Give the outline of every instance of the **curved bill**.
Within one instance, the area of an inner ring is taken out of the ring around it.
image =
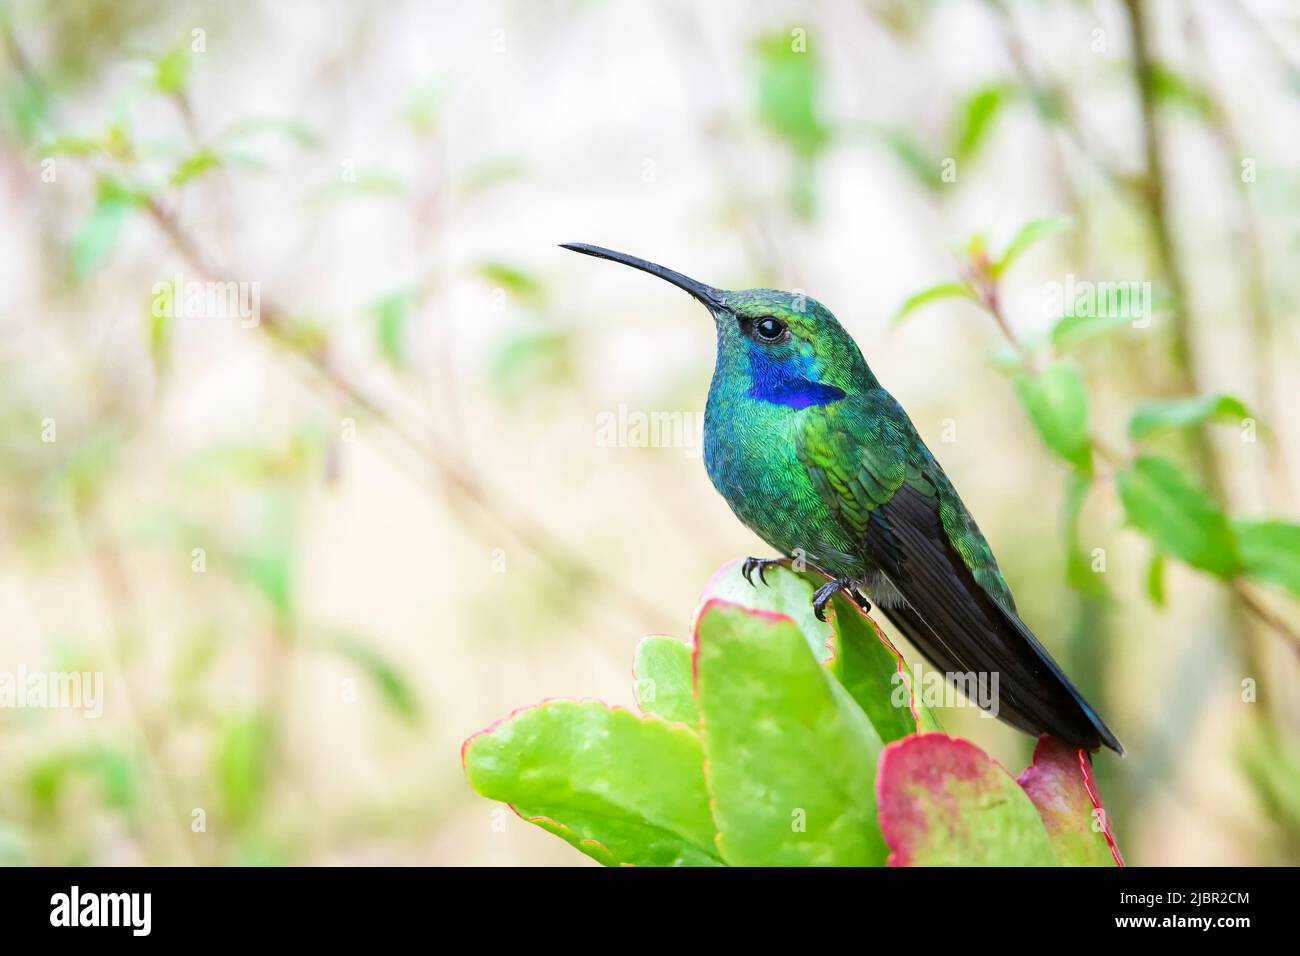
[[[563,243],[560,247],[584,254],[620,263],[641,270],[664,280],[686,291],[712,311],[723,308],[722,291],[706,285],[668,268],[627,254],[584,243]]]

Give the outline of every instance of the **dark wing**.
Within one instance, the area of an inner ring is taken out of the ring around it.
[[[830,495],[838,514],[859,536],[869,560],[902,600],[877,601],[901,632],[936,667],[946,672],[998,675],[997,717],[1031,734],[1049,733],[1073,746],[1094,750],[1103,744],[1122,753],[1120,744],[1020,619],[990,549],[945,475],[918,437],[904,411],[883,391],[839,402],[815,430],[839,432],[834,438],[824,435],[813,445],[836,448],[839,466],[826,458],[811,463],[822,475],[816,478],[824,495]],[[844,455],[847,442],[856,446],[856,454]],[[868,488],[877,494],[862,495],[857,488]]]

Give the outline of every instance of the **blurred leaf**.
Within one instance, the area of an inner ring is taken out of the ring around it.
[[[531,395],[539,388],[570,383],[576,378],[578,365],[576,352],[578,341],[572,329],[546,329],[521,331],[511,336],[497,351],[492,360],[491,375],[493,385],[507,401],[516,401]]]
[[[1300,598],[1300,524],[1280,519],[1241,519],[1233,522],[1244,571],[1250,577],[1256,580],[1282,586]]]
[[[1104,580],[1104,574],[1094,571],[1090,558],[1083,548],[1080,537],[1080,520],[1087,496],[1092,487],[1091,479],[1077,471],[1070,471],[1067,476],[1064,509],[1064,522],[1066,545],[1066,578],[1069,585],[1081,594],[1099,601],[1110,601],[1110,594]]]
[[[166,95],[171,95],[181,92],[187,84],[191,64],[188,49],[181,46],[171,50],[158,59],[155,69],[154,86],[160,92]]]
[[[222,813],[238,827],[253,821],[260,812],[265,801],[272,745],[272,730],[270,720],[261,713],[251,712],[227,716],[217,730],[213,760],[213,772]]]
[[[1051,331],[1051,340],[1054,348],[1059,352],[1111,331],[1131,327],[1134,320],[1125,315],[1105,316],[1089,316],[1067,315],[1057,320]]]
[[[1101,826],[1104,817],[1099,817],[1089,794],[1090,781],[1086,779],[1079,751],[1045,734],[1036,743],[1031,764],[1016,780],[1037,810],[1059,865],[1115,867],[1116,862]]]
[[[1165,585],[1165,555],[1161,552],[1156,550],[1149,563],[1146,578],[1146,592],[1152,603],[1159,607],[1164,607],[1166,598]]]
[[[263,519],[259,524],[256,539],[241,549],[237,560],[237,568],[267,601],[280,627],[285,627],[292,620],[294,608],[293,592],[296,513],[287,493],[275,489],[265,492],[261,505]]]
[[[409,99],[403,115],[412,132],[419,136],[427,136],[436,131],[439,111],[442,106],[444,98],[442,90],[436,86],[427,86],[415,92]]]
[[[696,622],[696,697],[701,719],[701,735],[709,767],[708,784],[719,833],[716,846],[731,865],[881,865],[886,851],[875,819],[875,764],[883,744],[869,720],[837,680],[819,666],[799,628],[789,620],[714,600],[705,605]]]
[[[516,159],[505,158],[484,162],[471,167],[460,175],[457,185],[458,191],[464,196],[471,196],[485,191],[503,183],[520,178],[525,170],[522,162]]]
[[[463,759],[469,783],[484,797],[510,803],[519,815],[565,840],[587,855],[607,865],[719,865],[699,738],[687,727],[609,707],[595,701],[554,700],[520,711],[468,740],[463,747]]]
[[[341,179],[324,185],[315,191],[312,197],[314,202],[331,203],[346,199],[369,197],[392,197],[401,196],[407,188],[399,177],[382,171],[357,171],[348,179]]]
[[[420,708],[416,692],[398,666],[370,643],[350,635],[339,635],[325,642],[325,646],[360,668],[379,693],[382,701],[395,715],[409,722],[415,723],[420,715]]]
[[[1203,118],[1212,115],[1214,108],[1213,99],[1205,87],[1180,73],[1167,64],[1152,63],[1150,74],[1150,85],[1155,98],[1166,102],[1184,107]]]
[[[684,723],[693,728],[698,726],[698,716],[693,696],[692,679],[691,648],[682,642],[669,637],[655,635],[644,638],[637,647],[634,666],[635,689],[638,705],[643,713],[657,715],[668,721]]]
[[[1093,294],[1081,293],[1074,303],[1055,322],[1050,334],[1053,347],[1059,352],[1069,349],[1091,339],[1117,330],[1133,328],[1138,318],[1151,318],[1134,315],[1129,301],[1105,293],[1105,283],[1096,283],[1093,287]],[[1164,289],[1151,289],[1149,307],[1152,314],[1168,310],[1173,304],[1173,298]]]
[[[3,820],[0,820],[0,867],[29,866],[32,862],[27,840],[21,829]]]
[[[98,494],[117,461],[121,446],[120,439],[111,432],[97,431],[86,436],[78,443],[66,462],[61,476],[73,501],[78,504],[89,502]]]
[[[923,306],[938,300],[948,298],[962,298],[974,301],[975,296],[972,290],[964,284],[959,282],[942,282],[915,293],[907,298],[898,309],[892,321],[893,325],[897,326],[914,311]]]
[[[313,129],[297,119],[268,115],[249,117],[235,122],[222,133],[220,138],[224,143],[247,139],[268,132],[275,133],[302,147],[314,148],[320,145],[320,138]]]
[[[991,271],[994,277],[1000,276],[1026,251],[1039,242],[1073,228],[1074,222],[1070,217],[1048,217],[1029,222],[1018,231],[1007,246],[1000,259],[992,264]]]
[[[380,355],[396,369],[404,369],[407,363],[407,330],[413,307],[419,296],[414,290],[404,290],[389,294],[373,303],[370,308],[376,319],[376,342]]]
[[[152,292],[146,309],[145,328],[149,353],[160,375],[167,369],[170,358],[170,347],[173,329],[171,310],[165,307],[170,295],[165,287],[159,287]]]
[[[478,263],[473,270],[489,283],[502,289],[531,308],[540,309],[545,305],[545,285],[536,275],[519,267],[500,261],[486,261]]]
[[[50,115],[53,100],[47,87],[39,78],[23,76],[10,69],[0,77],[5,83],[0,89],[13,127],[20,141],[25,144],[35,143]]]
[[[85,776],[97,784],[101,800],[106,808],[119,812],[129,812],[136,807],[139,796],[135,761],[128,752],[110,746],[94,744],[67,750],[58,750],[42,757],[28,769],[26,780],[28,795],[41,812],[53,812],[67,787],[74,779]]]
[[[1225,516],[1214,501],[1176,464],[1166,459],[1150,455],[1138,456],[1130,467],[1116,474],[1117,489],[1129,523],[1154,541],[1159,549],[1193,566],[1224,578],[1230,578],[1241,570],[1235,538]]]
[[[817,205],[817,182],[815,161],[812,156],[799,154],[792,164],[788,180],[787,190],[790,206],[795,215],[805,221],[811,221],[816,213]]]
[[[1017,392],[1038,432],[1048,447],[1084,474],[1090,474],[1092,467],[1092,446],[1088,426],[1087,392],[1078,368],[1074,363],[1060,362],[1035,375],[1019,375],[1015,383]]]
[[[208,149],[203,149],[181,161],[177,166],[170,179],[170,185],[177,187],[182,186],[205,173],[220,166],[222,161],[215,153]]]
[[[890,850],[889,865],[916,866],[1053,866],[1058,862],[1039,814],[1026,792],[1003,769],[974,744],[936,732],[908,737],[885,748],[879,765],[880,824]]]
[[[789,143],[797,154],[812,156],[820,152],[829,140],[829,131],[819,117],[820,78],[817,61],[811,51],[796,49],[796,39],[787,32],[772,34],[758,39],[755,44],[758,65],[757,80],[757,110],[760,120],[770,129]]]
[[[91,155],[99,151],[103,145],[100,140],[92,137],[74,136],[62,136],[49,141],[39,147],[38,152],[42,157],[59,156],[84,156]]]
[[[114,179],[104,176],[99,181],[96,203],[91,213],[78,229],[72,244],[72,265],[74,277],[79,281],[86,278],[107,260],[117,244],[121,229],[128,215],[142,204],[142,198]]]
[[[884,140],[901,164],[912,176],[916,182],[931,191],[938,191],[944,184],[941,178],[942,166],[941,158],[935,155],[931,151],[904,132],[893,130],[882,133]]]
[[[974,158],[984,144],[997,116],[1009,99],[1009,89],[1002,84],[979,87],[966,97],[959,108],[953,139],[955,156],[959,160]]]
[[[1144,403],[1138,406],[1129,418],[1128,431],[1131,440],[1140,441],[1157,432],[1169,429],[1196,427],[1206,422],[1213,421],[1239,423],[1251,415],[1241,399],[1225,394],[1212,395]]]
[[[1239,748],[1238,759],[1246,777],[1269,817],[1291,834],[1300,834],[1300,752],[1293,739],[1279,734],[1272,722],[1254,721]]]

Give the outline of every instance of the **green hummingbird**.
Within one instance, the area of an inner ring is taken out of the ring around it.
[[[829,579],[812,597],[817,617],[840,591],[865,611],[875,603],[919,653],[951,679],[970,674],[997,675],[996,717],[1034,736],[1045,733],[1090,752],[1104,745],[1122,754],[1120,743],[1023,622],[990,548],[950,481],[900,404],[880,385],[852,337],[824,305],[805,295],[770,289],[720,290],[643,259],[588,244],[572,243],[562,247],[643,270],[686,291],[710,311],[716,327],[716,361],[705,410],[704,461],[709,478],[739,519],[785,558],[748,558],[742,568],[746,578],[786,559],[801,558]]]

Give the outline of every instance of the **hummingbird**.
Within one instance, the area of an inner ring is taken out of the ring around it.
[[[1031,735],[1049,734],[1074,747],[1093,752],[1103,745],[1123,754],[1121,744],[1021,619],[993,552],[949,479],[898,401],[881,386],[853,339],[827,307],[807,295],[770,289],[722,290],[638,257],[581,242],[561,247],[645,271],[686,291],[711,313],[716,329],[716,359],[705,410],[703,459],[710,480],[738,518],[783,557],[746,559],[741,571],[752,586],[754,570],[765,584],[764,569],[798,556],[828,579],[812,596],[813,612],[823,621],[826,606],[838,592],[867,612],[874,603],[924,658],[950,678],[968,674],[998,674],[996,717]]]

